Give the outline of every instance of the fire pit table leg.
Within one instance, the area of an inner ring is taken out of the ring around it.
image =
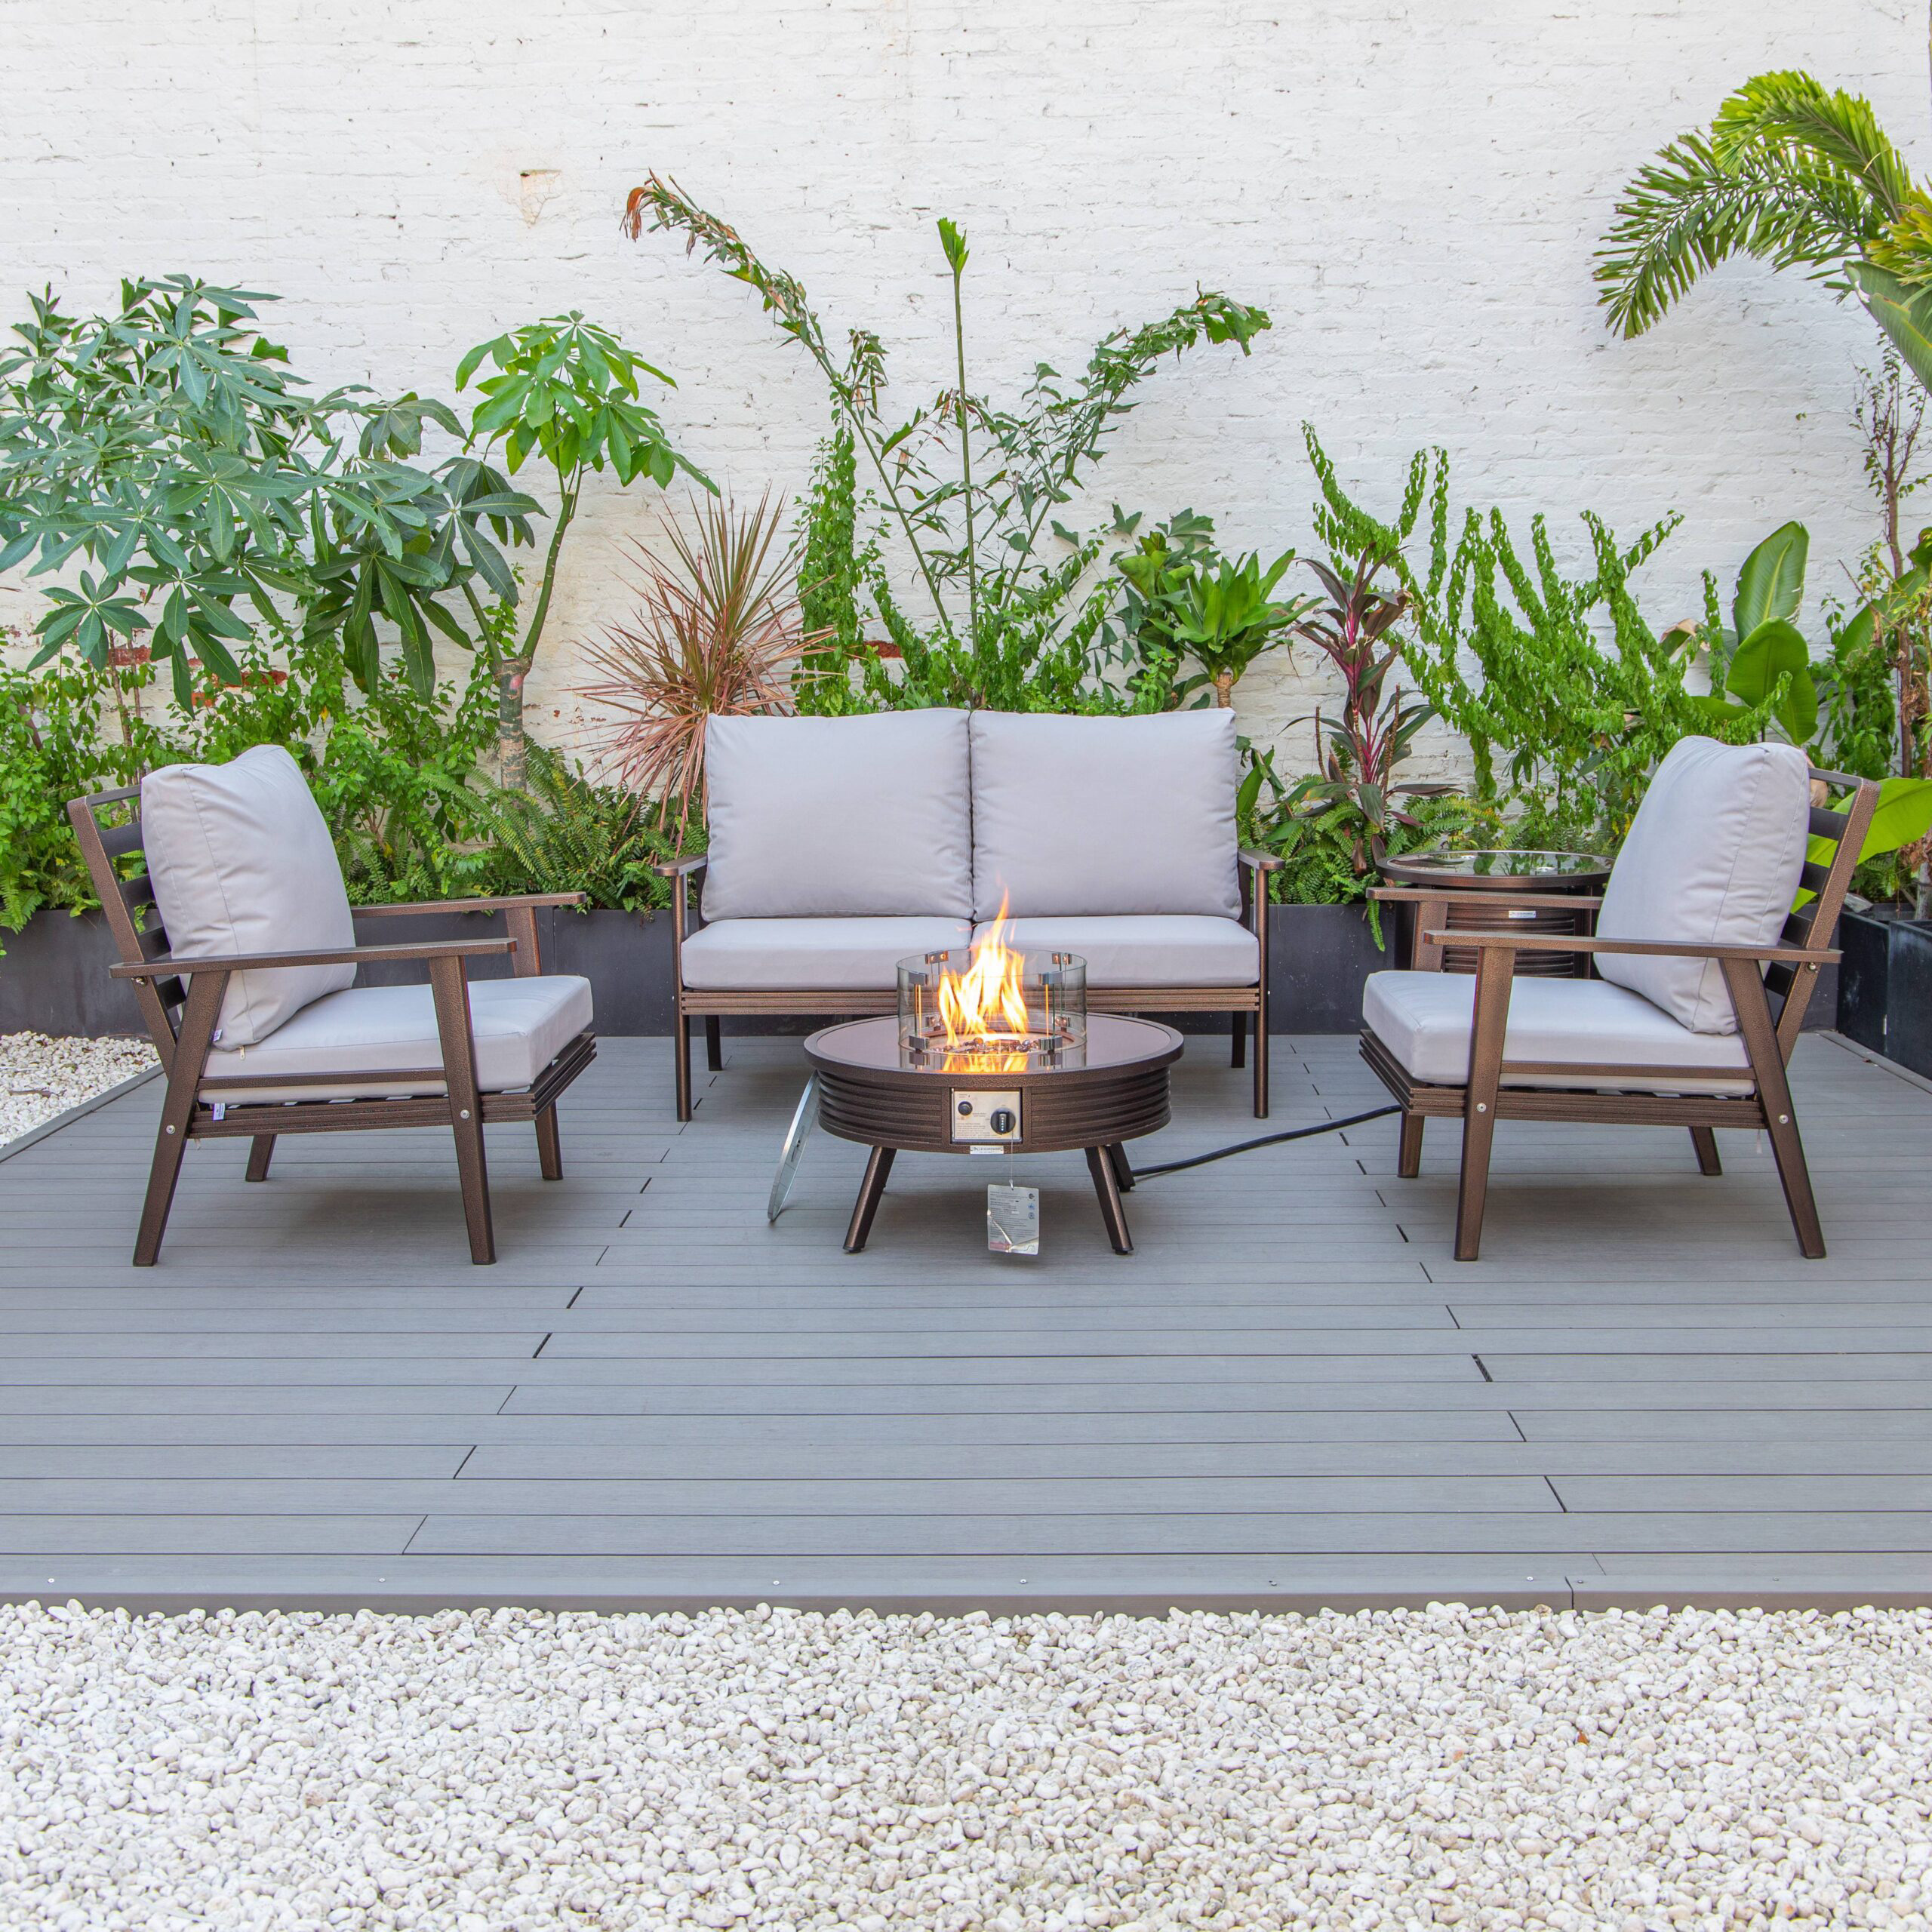
[[[1123,1144],[1116,1143],[1110,1145],[1106,1150],[1112,1168],[1117,1186],[1121,1193],[1132,1191],[1135,1185],[1135,1177]]]
[[[1110,1147],[1090,1147],[1085,1150],[1087,1161],[1093,1178],[1106,1231],[1115,1253],[1131,1254],[1134,1251],[1113,1161],[1114,1149]]]
[[[846,1253],[857,1253],[864,1248],[894,1161],[895,1149],[885,1146],[872,1147],[844,1244]]]

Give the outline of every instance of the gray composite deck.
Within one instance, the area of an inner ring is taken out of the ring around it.
[[[1044,1253],[1030,1261],[984,1251],[983,1187],[1003,1161],[902,1156],[867,1254],[840,1252],[863,1151],[821,1136],[808,1150],[790,1211],[769,1227],[763,1209],[778,1143],[803,1075],[795,1041],[734,1041],[688,1128],[671,1118],[667,1043],[611,1040],[562,1108],[567,1179],[542,1185],[528,1131],[491,1131],[500,1264],[469,1267],[447,1140],[423,1132],[285,1140],[267,1186],[244,1185],[245,1142],[192,1148],[160,1268],[127,1265],[160,1090],[150,1082],[0,1159],[0,1595],[149,1605],[691,1607],[731,1601],[932,1607],[1338,1607],[1453,1598],[1515,1604],[1932,1601],[1932,1321],[1924,1219],[1932,1093],[1829,1038],[1805,1040],[1795,1076],[1832,1255],[1807,1265],[1794,1247],[1767,1151],[1724,1134],[1724,1177],[1703,1179],[1681,1131],[1501,1126],[1484,1261],[1450,1260],[1456,1128],[1432,1124],[1422,1179],[1396,1180],[1393,1121],[1145,1183],[1128,1198],[1138,1254],[1112,1256],[1078,1155],[1022,1164],[1044,1186]],[[1382,1097],[1346,1037],[1278,1039],[1275,1127],[1356,1112]],[[1177,1122],[1137,1156],[1172,1158],[1254,1132],[1223,1040],[1197,1036],[1177,1075]]]

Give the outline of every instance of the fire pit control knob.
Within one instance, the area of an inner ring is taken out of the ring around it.
[[[961,1116],[970,1116],[973,1111],[973,1103],[969,1100],[961,1100],[958,1103],[957,1111]]]
[[[1009,1134],[1015,1130],[1017,1124],[1016,1115],[1010,1109],[1002,1108],[994,1110],[990,1117],[989,1124],[995,1134],[1002,1135]]]

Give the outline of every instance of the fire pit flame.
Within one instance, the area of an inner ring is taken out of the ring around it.
[[[1004,897],[982,940],[969,951],[956,949],[901,961],[898,970],[900,1038],[908,1065],[929,1066],[938,1057],[946,1071],[978,1074],[1022,1073],[1035,1064],[1065,1064],[1069,1055],[1084,1052],[1086,1034],[1085,962],[1072,954],[1054,952],[1038,964],[1007,943],[1009,919]]]
[[[1007,900],[1003,897],[1000,911],[965,973],[942,972],[936,988],[936,1004],[948,1049],[1013,1048],[1023,1052],[1038,1043],[1031,1024],[1023,978],[1026,959],[1004,945],[1004,934],[1008,922]]]

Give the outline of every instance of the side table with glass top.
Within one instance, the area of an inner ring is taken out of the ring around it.
[[[1429,931],[1496,930],[1500,920],[1527,933],[1584,935],[1594,930],[1595,902],[1610,876],[1612,861],[1600,855],[1543,851],[1473,851],[1411,854],[1383,861],[1380,869],[1392,889],[1378,891],[1377,898],[1402,905],[1410,914],[1407,964],[1410,968],[1474,974],[1480,954],[1475,947],[1432,947],[1423,937]],[[1526,952],[1515,955],[1515,971],[1519,976],[1588,977],[1586,955],[1555,952]],[[1496,894],[1509,894],[1513,903],[1506,907],[1493,903]],[[1574,897],[1592,902],[1571,908],[1561,902]]]

